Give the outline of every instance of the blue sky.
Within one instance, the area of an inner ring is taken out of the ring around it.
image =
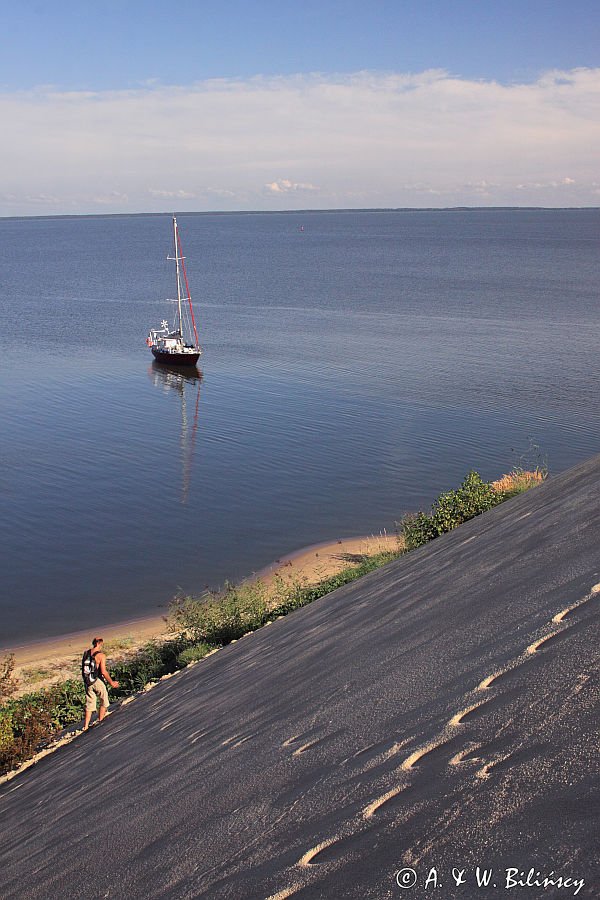
[[[598,64],[600,52],[600,3],[596,0],[371,0],[179,0],[170,4],[161,0],[111,0],[95,3],[65,0],[12,3],[2,2],[0,17],[1,48],[0,85],[13,90],[47,84],[74,89],[132,88],[153,78],[167,84],[185,84],[209,78],[288,75],[300,72],[354,72],[366,69],[413,72],[439,67],[461,77],[498,79],[502,81],[531,78],[548,68],[567,69]]]
[[[82,89],[132,88],[152,78],[168,84],[186,84],[209,78],[324,72],[354,72],[364,69],[414,72],[441,67],[458,76],[509,81],[532,78],[545,69],[598,65],[600,52],[600,3],[596,0],[371,0],[178,0],[172,3],[154,0],[106,0],[96,3],[66,0],[11,3],[3,1],[0,16],[0,85],[14,90],[49,83],[63,88]]]
[[[600,0],[296,0],[181,0],[177,2],[36,0],[13,3],[0,3],[0,121],[6,138],[0,143],[0,215],[170,209],[177,200],[180,209],[472,205],[599,205],[599,193]],[[168,165],[178,153],[178,178]]]

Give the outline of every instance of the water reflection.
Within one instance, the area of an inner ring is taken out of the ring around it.
[[[182,480],[181,503],[185,505],[188,499],[198,423],[199,411],[200,387],[202,380],[202,373],[194,367],[181,367],[167,366],[153,362],[149,370],[149,374],[155,386],[168,393],[173,391],[179,395],[181,410],[181,424],[180,443],[182,463]]]

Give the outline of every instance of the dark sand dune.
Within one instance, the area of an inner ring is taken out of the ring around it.
[[[0,788],[0,897],[5,898],[244,898],[526,897],[598,896],[597,841],[600,792],[596,779],[598,639],[597,609],[600,587],[600,460],[599,456],[377,572],[236,643],[117,710],[104,725],[79,738]],[[416,870],[417,886],[407,890],[396,885],[396,873],[403,868]],[[494,870],[489,887],[476,887],[475,867]],[[575,880],[545,889],[539,882],[545,877]]]

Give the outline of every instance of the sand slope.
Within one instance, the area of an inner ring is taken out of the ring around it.
[[[370,575],[221,651],[124,706],[107,721],[0,788],[0,895],[4,898],[79,898],[93,893],[101,897],[245,898],[530,897],[596,896],[599,888],[596,839],[600,801],[597,780],[598,601],[600,594],[600,456]],[[507,886],[506,878],[537,881],[545,877],[573,880],[554,889],[536,884]],[[476,866],[493,871],[488,888],[475,886]],[[401,869],[400,880],[418,878],[413,890],[402,890],[394,880]],[[93,801],[100,802],[97,821],[86,819],[85,810]]]

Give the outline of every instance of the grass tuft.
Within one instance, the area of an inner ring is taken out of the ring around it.
[[[543,470],[537,469],[529,471],[516,469],[504,475],[499,479],[491,482],[492,488],[499,493],[503,494],[506,499],[526,491],[538,485],[544,481],[547,476]]]

